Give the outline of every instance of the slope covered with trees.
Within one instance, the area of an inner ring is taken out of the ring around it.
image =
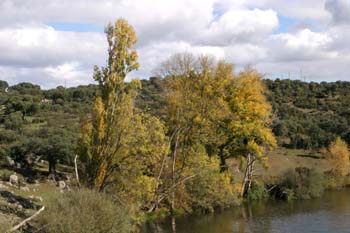
[[[0,152],[3,156],[15,153],[18,160],[25,158],[25,154],[36,153],[46,156],[44,148],[27,148],[18,155],[15,148],[21,144],[22,149],[28,145],[37,140],[49,139],[48,134],[66,139],[76,140],[79,129],[79,121],[90,113],[97,87],[96,85],[82,86],[70,88],[59,87],[48,90],[42,90],[39,86],[28,83],[23,83],[11,86],[5,91],[8,86],[6,82],[2,80],[0,91],[0,113],[1,135],[0,142],[2,146]],[[296,80],[263,80],[268,88],[267,97],[273,108],[273,122],[271,126],[280,146],[297,149],[319,149],[327,146],[339,136],[345,141],[349,141],[350,137],[350,82],[318,83],[307,83]],[[160,78],[154,77],[147,80],[141,80],[141,88],[136,99],[136,106],[143,111],[152,115],[164,118],[165,101],[163,97],[165,81]],[[61,162],[71,163],[75,153],[70,142],[67,151],[60,153]],[[30,143],[26,140],[34,140]],[[67,133],[72,135],[67,137]]]
[[[272,127],[275,134],[279,139],[279,144],[286,147],[293,148],[316,149],[326,147],[339,136],[344,140],[348,142],[350,138],[350,82],[316,83],[315,82],[307,83],[296,80],[278,80],[266,80],[265,82],[269,90],[268,97],[273,107],[275,116]]]

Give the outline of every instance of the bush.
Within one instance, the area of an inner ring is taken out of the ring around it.
[[[289,200],[294,199],[308,199],[317,197],[321,196],[324,190],[324,179],[323,174],[319,171],[315,169],[311,169],[303,167],[299,167],[294,170],[291,170],[286,173],[284,177],[285,177],[279,185],[278,191],[277,195],[276,192],[274,195],[281,198]]]
[[[257,182],[253,182],[251,186],[251,188],[247,196],[247,199],[252,201],[256,200],[260,200],[268,197],[268,196],[264,187],[265,186]]]
[[[22,113],[20,112],[15,112],[6,116],[4,120],[4,125],[6,129],[15,130],[17,130],[21,128],[24,122],[23,121]]]
[[[131,223],[127,208],[116,203],[108,196],[104,194],[89,190],[78,190],[56,195],[50,200],[45,211],[38,219],[39,224],[46,227],[43,228],[43,232],[52,233],[97,233],[101,232],[118,233],[131,232]]]
[[[240,204],[239,191],[235,187],[231,178],[228,172],[220,172],[220,167],[219,162],[217,158],[208,158],[204,155],[197,157],[196,158],[198,162],[197,167],[200,171],[197,176],[187,182],[185,189],[182,193],[177,195],[183,195],[185,198],[181,201],[181,205],[185,206],[186,200],[184,199],[188,198],[187,204],[190,206],[190,210],[183,208],[187,211],[194,211],[197,213],[205,213],[212,212],[216,209],[223,209],[232,206]],[[186,198],[186,194],[188,195]]]
[[[334,170],[329,170],[324,173],[324,187],[327,189],[333,189],[337,188],[346,187],[350,186],[350,175],[343,176],[339,174],[340,173]]]
[[[0,180],[8,182],[6,181],[9,181],[9,178],[13,173],[14,172],[6,169],[2,169],[0,172]]]

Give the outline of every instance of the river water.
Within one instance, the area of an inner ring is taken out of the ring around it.
[[[250,204],[246,204],[240,207],[233,208],[222,212],[209,215],[197,216],[188,216],[176,219],[176,233],[277,233],[321,233],[325,232],[334,233],[350,233],[350,189],[344,189],[342,190],[326,192],[321,198],[309,200],[300,200],[291,202],[281,201],[269,201]],[[148,224],[143,231],[145,233],[152,233],[156,232],[163,233],[173,233],[171,221],[167,220],[160,224]]]

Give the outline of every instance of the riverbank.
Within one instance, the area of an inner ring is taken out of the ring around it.
[[[339,190],[326,191],[322,197],[309,200],[297,200],[288,202],[277,200],[268,200],[250,203],[246,203],[239,207],[231,208],[224,211],[200,216],[192,215],[181,217],[176,219],[176,232],[187,233],[211,233],[215,232],[226,233],[230,233],[234,232],[241,233],[249,232],[270,233],[288,233],[296,232],[300,233],[319,232],[348,232],[350,228],[350,224],[349,220],[350,214],[350,189],[341,189]],[[143,229],[141,233],[152,233],[156,232],[169,233],[173,233],[170,219],[167,219],[160,223],[154,223],[146,225]]]
[[[232,211],[237,209],[241,211],[245,207],[251,203],[284,203],[288,206],[291,203],[299,202],[304,203],[318,199],[323,198],[324,192],[328,193],[350,185],[350,176],[340,176],[331,172],[329,161],[323,157],[323,155],[315,151],[305,150],[296,150],[283,148],[279,148],[269,153],[269,167],[265,170],[260,164],[256,168],[256,179],[252,187],[251,193],[243,202],[241,206],[237,207],[231,207],[230,210]],[[231,159],[229,162],[229,171],[233,176],[235,181],[240,181],[243,177],[243,173],[239,166],[240,160]],[[156,229],[160,226],[156,222],[147,224],[153,231],[148,230],[143,232],[158,232]],[[242,216],[249,216],[250,210],[246,213],[242,212]],[[213,214],[203,216],[199,215],[199,218],[205,218]],[[213,215],[220,214],[220,210]],[[222,232],[220,231],[207,231],[210,232]],[[188,217],[180,217],[181,220]],[[188,215],[192,217],[197,215]]]
[[[3,180],[0,182],[3,184],[0,189],[5,194],[10,194],[23,202],[33,203],[33,206],[25,206],[17,201],[13,202],[12,207],[8,204],[9,202],[4,197],[0,203],[1,207],[0,223],[11,222],[11,226],[17,223],[29,216],[40,206],[45,205],[48,198],[54,194],[61,191],[59,187],[45,176],[47,168],[47,164],[44,163],[34,169],[34,173],[36,171],[38,176],[37,183],[29,183],[25,181],[30,177],[25,177],[25,174],[17,174],[24,183],[22,189],[7,185],[8,180],[10,175],[19,170],[7,168],[8,169],[0,168],[0,176]],[[302,150],[292,150],[283,148],[279,148],[269,153],[269,169],[263,169],[259,164],[256,168],[257,182],[262,185],[272,185],[281,180],[288,171],[294,170],[299,167],[302,167],[310,169],[316,169],[323,173],[330,169],[327,160],[317,153],[312,151]],[[235,182],[239,184],[243,176],[242,172],[239,168],[239,161],[234,159],[229,161],[230,172]],[[74,177],[73,168],[58,165],[58,172],[60,172],[66,177]]]

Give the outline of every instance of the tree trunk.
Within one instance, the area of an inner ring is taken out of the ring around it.
[[[75,166],[75,170],[76,178],[79,188],[80,187],[80,183],[78,169],[77,160],[78,156],[76,154],[75,156],[74,162]]]
[[[241,196],[244,197],[249,191],[251,186],[252,178],[253,167],[254,161],[252,161],[252,159],[251,154],[248,154],[247,157],[247,162],[245,170],[244,178],[242,184],[241,192]]]
[[[176,141],[175,143],[173,155],[172,168],[172,185],[175,186],[176,181],[175,172],[176,158],[178,143],[179,139],[179,135],[176,136]],[[174,187],[171,193],[171,209],[172,213],[174,212],[175,208],[175,189]]]
[[[228,170],[228,167],[226,163],[226,159],[224,155],[224,148],[222,147],[220,147],[219,155],[220,159],[220,171],[223,172]]]
[[[49,161],[49,176],[50,178],[51,176],[54,181],[58,180],[55,178],[57,178],[56,167],[56,163],[52,161],[49,160],[48,163]]]
[[[174,216],[171,218],[172,229],[172,233],[176,233],[176,220]]]

